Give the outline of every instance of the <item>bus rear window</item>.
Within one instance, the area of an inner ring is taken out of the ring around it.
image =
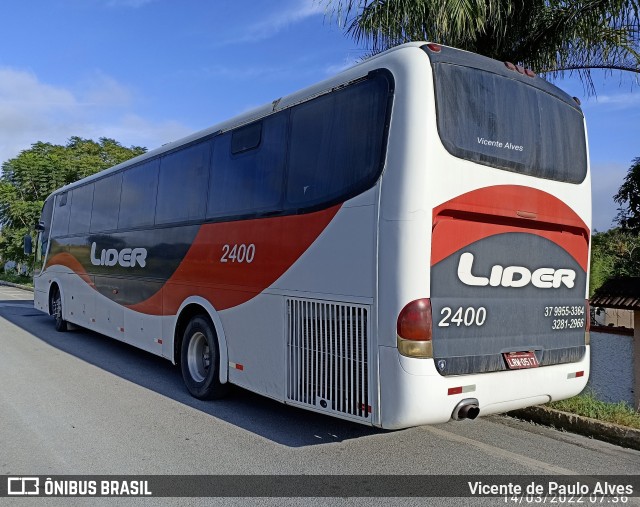
[[[536,177],[571,183],[580,183],[585,179],[587,168],[586,145],[582,113],[576,108],[540,89],[517,80],[479,69],[446,63],[433,64],[436,93],[438,131],[445,148],[454,156],[493,167]]]

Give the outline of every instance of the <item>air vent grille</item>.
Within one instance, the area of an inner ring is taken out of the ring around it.
[[[360,418],[368,418],[371,412],[369,386],[369,312],[366,306],[301,299],[287,299],[288,328],[288,365],[287,398],[293,401]]]

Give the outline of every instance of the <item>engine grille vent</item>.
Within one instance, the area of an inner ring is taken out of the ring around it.
[[[288,330],[288,363],[287,398],[293,401],[360,418],[368,418],[371,412],[369,386],[368,344],[369,334],[368,307],[360,305],[350,305],[302,299],[287,299]]]

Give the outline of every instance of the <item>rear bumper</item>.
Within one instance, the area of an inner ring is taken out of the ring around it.
[[[445,377],[441,376],[436,370],[433,359],[415,359],[401,356],[394,347],[379,347],[380,373],[380,426],[389,429],[397,429],[425,424],[435,424],[449,421],[456,406],[462,399],[473,398],[478,399],[481,416],[504,412],[529,406],[567,398],[577,395],[583,390],[588,380],[591,348],[587,345],[584,357],[578,362],[528,369]],[[450,389],[462,387],[462,393],[448,395]],[[577,378],[574,373],[582,371],[583,375]]]

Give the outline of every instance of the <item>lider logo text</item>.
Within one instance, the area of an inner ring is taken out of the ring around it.
[[[96,255],[97,245],[94,241],[91,247],[91,256],[90,254],[91,263],[96,266],[114,266],[118,264],[123,267],[134,267],[137,265],[144,268],[146,264],[147,250],[144,248],[124,248],[120,250],[114,249],[102,249],[99,257]]]

